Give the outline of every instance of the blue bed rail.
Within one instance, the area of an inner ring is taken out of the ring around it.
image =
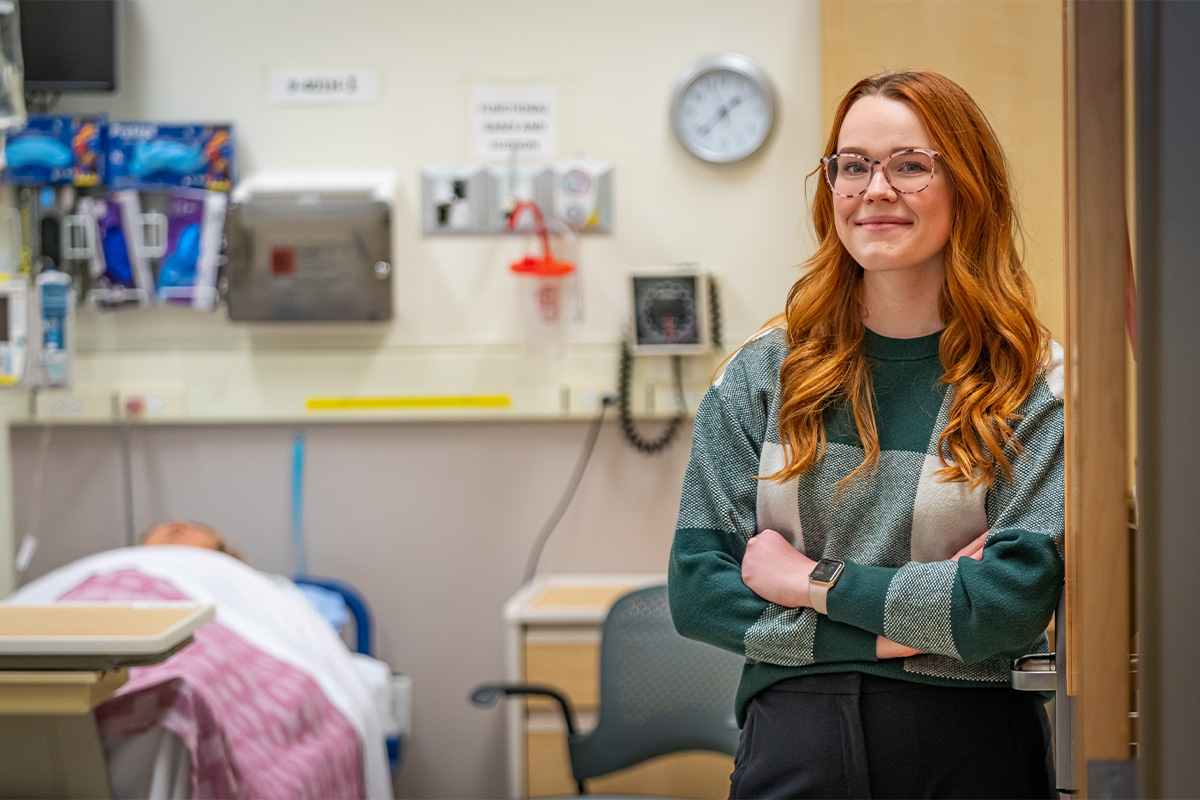
[[[372,634],[372,616],[362,596],[355,588],[340,580],[306,575],[300,575],[293,579],[296,584],[315,586],[341,595],[354,620],[356,637],[355,648],[356,652],[373,657]]]

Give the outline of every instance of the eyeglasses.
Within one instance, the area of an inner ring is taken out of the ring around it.
[[[825,179],[834,193],[843,197],[854,197],[865,193],[870,183],[875,168],[878,164],[889,185],[899,193],[917,193],[928,187],[934,175],[935,161],[940,153],[927,149],[913,148],[896,152],[881,161],[873,160],[858,154],[834,154],[821,159]]]

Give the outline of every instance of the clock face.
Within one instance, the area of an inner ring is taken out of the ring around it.
[[[763,72],[750,60],[730,53],[698,61],[680,80],[672,101],[671,120],[675,135],[687,150],[702,160],[714,163],[727,163],[742,160],[759,150],[770,134],[774,123],[774,101],[772,89]]]

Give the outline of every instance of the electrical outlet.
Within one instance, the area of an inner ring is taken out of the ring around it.
[[[680,410],[679,393],[678,389],[672,386],[666,387],[659,385],[656,392],[655,405],[665,413],[675,414]],[[684,389],[685,410],[694,412],[698,406],[702,395],[698,391]]]
[[[616,392],[610,388],[597,388],[595,384],[584,384],[564,387],[564,413],[571,415],[582,415],[591,416],[598,413],[606,397],[611,397],[614,404],[616,400]]]
[[[185,390],[174,386],[149,386],[121,391],[119,398],[118,410],[121,417],[136,421],[163,421],[187,418],[187,396]]]
[[[489,191],[488,180],[483,167],[467,165],[453,166],[428,166],[421,169],[421,210],[422,230],[425,235],[448,235],[483,234],[488,232]]]
[[[75,421],[102,420],[106,421],[112,419],[112,394],[99,388],[77,387],[71,391],[44,390],[37,393],[35,412],[37,420]]]

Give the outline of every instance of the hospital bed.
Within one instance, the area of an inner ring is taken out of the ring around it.
[[[351,652],[293,582],[261,573],[225,554],[193,547],[158,546],[119,549],[90,556],[47,574],[4,599],[9,604],[38,605],[61,602],[186,601],[215,605],[215,619],[194,633],[196,642],[160,664],[131,669],[129,681],[95,711],[115,797],[392,797],[386,742],[390,670],[382,662]],[[359,615],[356,633],[369,644],[369,624]]]

